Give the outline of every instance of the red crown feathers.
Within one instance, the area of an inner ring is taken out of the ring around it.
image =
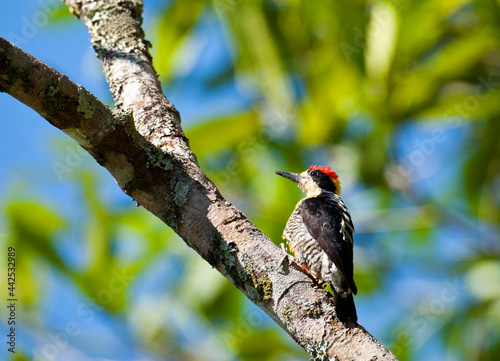
[[[318,170],[327,175],[333,180],[338,180],[339,177],[338,176],[336,172],[332,171],[333,170],[329,167],[325,166],[319,166],[313,165],[307,170],[309,171],[314,170]]]

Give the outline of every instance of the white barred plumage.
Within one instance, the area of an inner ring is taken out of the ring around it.
[[[330,168],[313,166],[300,174],[284,172],[275,172],[278,174],[293,181],[306,193],[306,197],[298,202],[287,223],[283,233],[283,238],[287,240],[288,247],[293,253],[297,262],[310,272],[314,277],[329,284],[334,292],[337,315],[344,324],[349,320],[357,323],[357,317],[352,295],[357,293],[357,288],[353,279],[353,241],[354,227],[349,211],[340,197],[340,185],[337,174],[332,172]]]

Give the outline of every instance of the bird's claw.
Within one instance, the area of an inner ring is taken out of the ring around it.
[[[314,287],[322,288],[323,289],[326,287],[327,283],[320,278],[318,278],[307,269],[302,266],[297,262],[295,257],[292,256],[286,251],[284,243],[280,243],[280,247],[283,253],[283,257],[280,263],[280,264],[284,264],[285,262],[289,265],[291,265],[295,268],[303,273],[307,276],[313,281],[314,285]]]
[[[293,259],[287,251],[286,251],[284,243],[282,243],[281,242],[280,247],[283,253],[283,257],[280,263],[280,264],[284,264],[285,262],[288,264],[289,264],[294,261]]]

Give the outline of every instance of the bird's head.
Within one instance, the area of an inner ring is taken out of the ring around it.
[[[302,191],[309,197],[313,197],[318,195],[323,191],[329,191],[340,195],[341,191],[341,187],[338,175],[329,167],[312,165],[309,169],[301,173],[293,173],[278,171],[275,173],[295,182]]]

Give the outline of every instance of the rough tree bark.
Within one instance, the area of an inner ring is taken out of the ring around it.
[[[270,316],[304,348],[316,360],[334,359],[343,360],[397,360],[394,356],[359,324],[346,329],[336,318],[332,297],[324,290],[313,287],[310,279],[284,261],[282,252],[238,210],[223,198],[216,187],[201,170],[181,128],[179,114],[163,93],[152,63],[142,28],[142,0],[93,1],[89,0],[65,0],[71,11],[88,27],[93,45],[104,69],[117,109],[111,110],[81,86],[0,37],[0,91],[8,93],[36,111],[53,125],[73,138],[110,172],[124,192],[171,227],[183,240],[236,286],[253,302]]]

